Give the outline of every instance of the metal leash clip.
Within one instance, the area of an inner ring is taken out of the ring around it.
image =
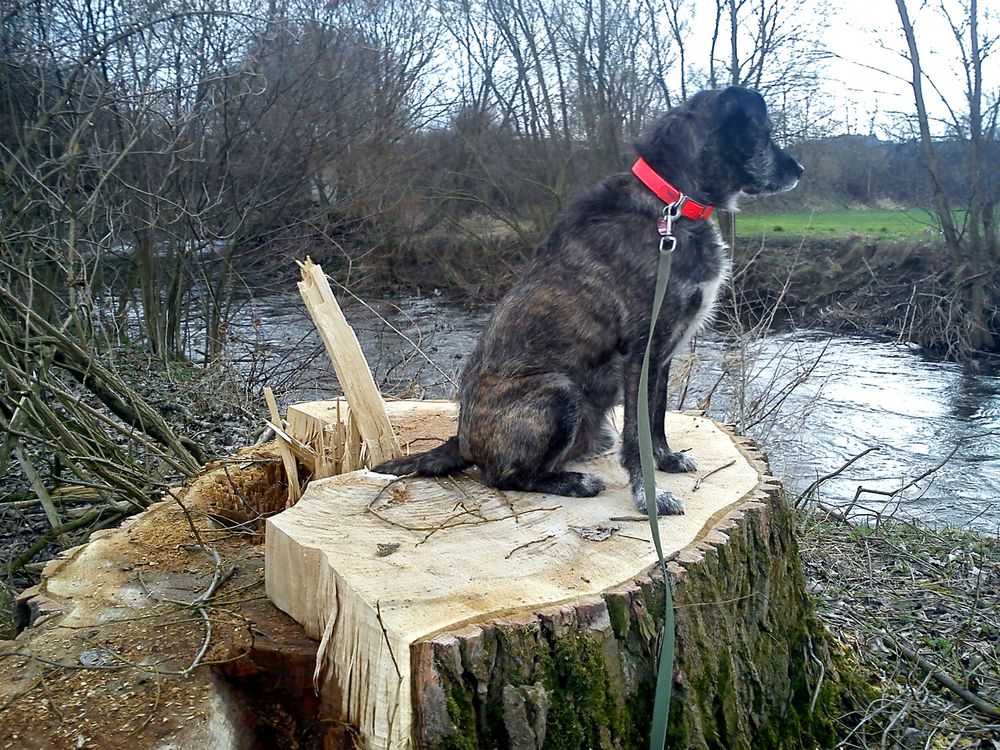
[[[663,208],[662,215],[658,220],[657,229],[658,233],[661,237],[659,247],[660,252],[672,253],[676,247],[677,240],[672,232],[673,222],[680,217],[685,199],[683,197],[680,201],[667,205]]]

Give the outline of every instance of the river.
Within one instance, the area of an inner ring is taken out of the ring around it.
[[[976,529],[989,534],[1000,533],[1000,371],[995,361],[978,371],[923,355],[904,346],[857,337],[832,336],[814,331],[776,332],[757,338],[729,338],[713,333],[702,335],[674,368],[677,381],[671,403],[689,408],[706,407],[710,415],[752,434],[769,457],[771,468],[794,496],[865,450],[874,449],[835,477],[820,484],[816,499],[832,506],[875,510]],[[431,295],[370,302],[370,308],[358,300],[344,300],[345,313],[357,332],[382,392],[413,397],[451,397],[465,360],[489,315],[489,308],[468,308]],[[297,295],[277,295],[255,300],[244,319],[258,322],[236,334],[246,343],[247,363],[288,402],[328,397],[336,390],[324,352]],[[912,481],[937,468],[912,486]],[[898,493],[889,497],[869,492]]]

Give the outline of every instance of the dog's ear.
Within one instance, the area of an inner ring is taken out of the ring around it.
[[[758,92],[742,87],[732,86],[720,92],[716,100],[715,115],[714,119],[716,127],[722,127],[728,124],[743,124],[748,122],[759,125],[763,124],[767,118],[767,109],[763,98]]]

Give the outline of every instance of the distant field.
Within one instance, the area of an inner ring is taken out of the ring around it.
[[[814,239],[841,238],[853,235],[865,238],[897,242],[926,240],[937,235],[937,229],[926,212],[915,210],[853,210],[806,213],[738,214],[736,221],[737,236],[745,238],[765,236],[772,237]]]

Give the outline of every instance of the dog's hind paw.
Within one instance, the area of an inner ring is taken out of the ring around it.
[[[605,423],[601,428],[591,447],[591,454],[596,456],[609,452],[614,446],[618,438],[618,433],[610,423]]]
[[[605,489],[605,483],[598,477],[592,474],[581,472],[558,472],[549,474],[541,474],[533,477],[529,483],[522,484],[519,488],[534,491],[539,491],[563,496],[576,497],[594,497]]]
[[[698,465],[696,461],[687,454],[679,451],[660,450],[655,452],[655,460],[657,469],[664,472],[675,473],[693,472],[697,470]]]
[[[657,515],[683,515],[685,511],[683,503],[675,494],[669,491],[657,489],[656,495]],[[633,493],[634,499],[637,507],[641,512],[646,513],[648,508],[645,493],[640,489]]]
[[[604,491],[606,485],[600,478],[592,474],[582,473],[578,473],[579,479],[578,487],[579,491],[578,497],[593,497]],[[570,474],[577,474],[575,471]]]

